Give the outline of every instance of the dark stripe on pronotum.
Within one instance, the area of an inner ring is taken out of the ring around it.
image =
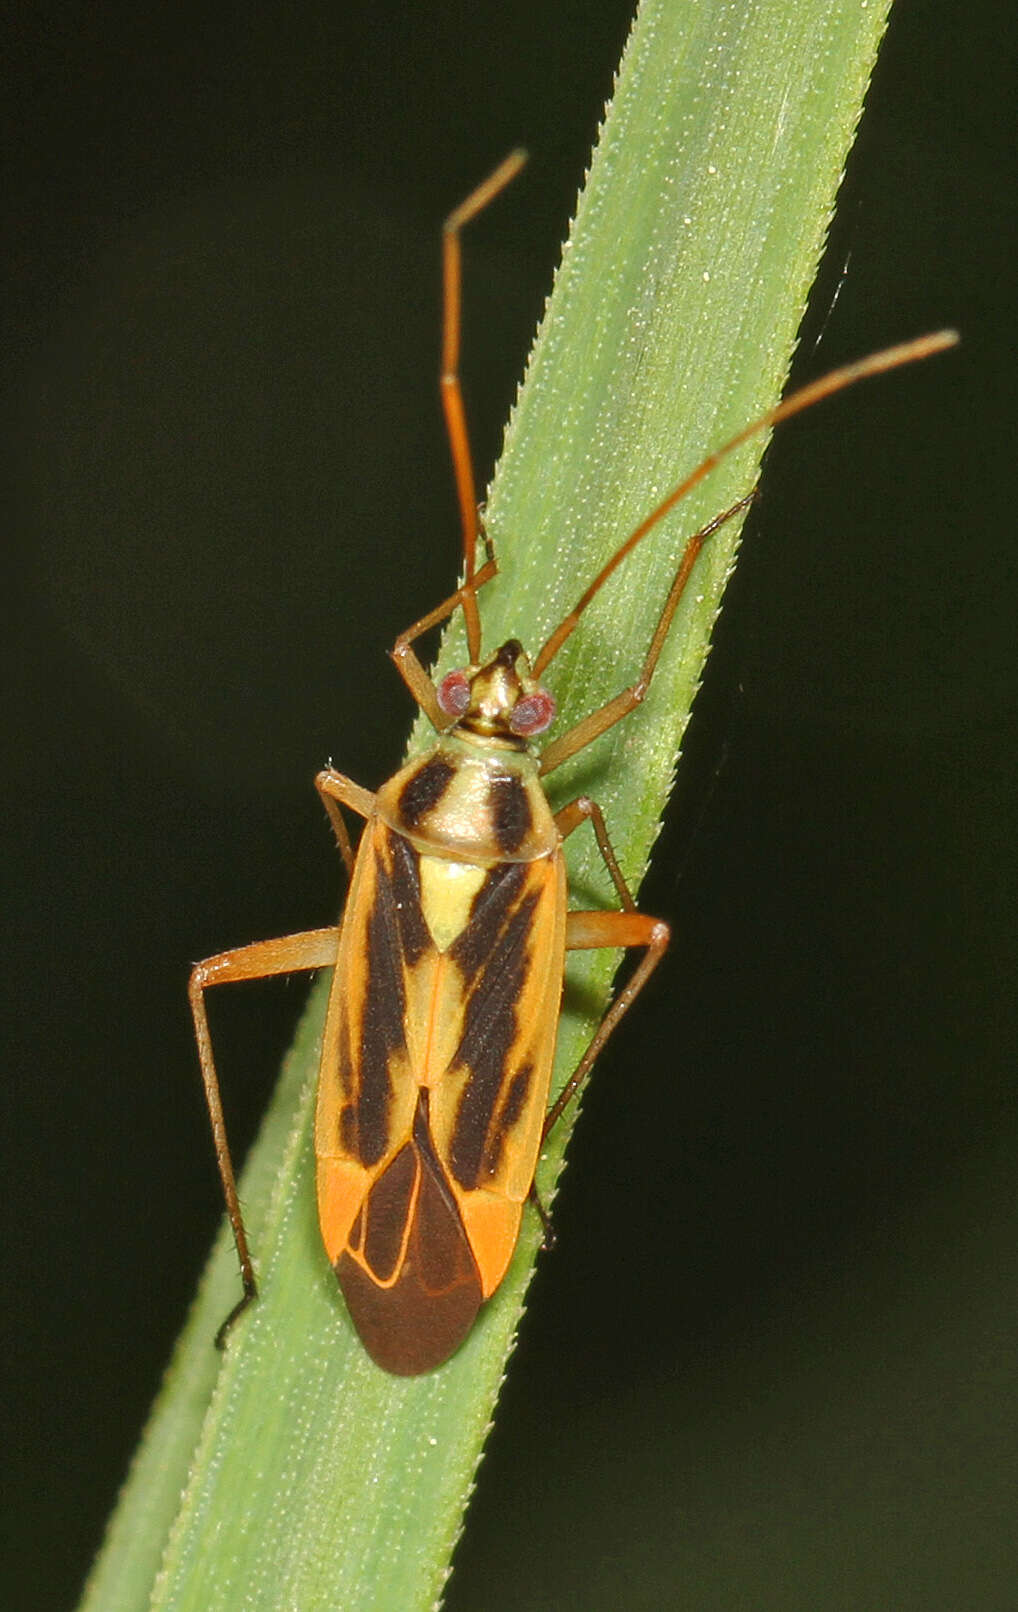
[[[398,809],[403,823],[409,828],[415,828],[424,816],[433,809],[443,796],[456,770],[453,764],[439,755],[424,762],[403,787],[398,799]]]
[[[511,855],[518,849],[532,826],[532,813],[526,788],[520,776],[513,771],[491,779],[490,791],[492,824],[497,844],[504,855]]]

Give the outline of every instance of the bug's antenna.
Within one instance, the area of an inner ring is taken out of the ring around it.
[[[468,588],[475,575],[479,523],[473,465],[459,374],[461,319],[461,262],[460,231],[512,181],[528,158],[525,151],[517,147],[446,219],[443,226],[443,335],[440,389],[462,521],[465,594],[462,601],[471,663],[480,659],[480,625],[475,593]]]
[[[636,528],[615,552],[581,596],[575,606],[548,638],[533,664],[533,677],[538,678],[574,631],[583,612],[624,559],[669,512],[730,453],[753,436],[810,407],[865,378],[927,358],[954,346],[960,340],[957,331],[946,329],[874,353],[862,359],[838,368],[792,393],[706,457]]]

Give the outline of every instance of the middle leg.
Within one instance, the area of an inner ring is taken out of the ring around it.
[[[638,911],[613,849],[600,808],[591,798],[582,795],[556,813],[556,823],[564,839],[584,821],[590,820],[602,857],[620,898],[621,910],[570,912],[567,917],[566,950],[643,948],[644,954],[628,981],[611,1001],[581,1059],[547,1115],[541,1138],[546,1138],[584,1082],[596,1058],[646,984],[665,953],[671,937],[668,923]]]

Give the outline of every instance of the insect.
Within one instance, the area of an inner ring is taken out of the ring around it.
[[[481,528],[459,375],[461,231],[518,172],[525,155],[514,151],[446,220],[443,232],[443,347],[440,386],[462,524],[463,583],[398,637],[392,652],[399,673],[439,737],[374,794],[329,766],[315,779],[351,882],[341,924],[225,951],[194,966],[189,993],[218,1164],[241,1269],[243,1295],[219,1336],[256,1293],[256,1281],[234,1178],[204,1001],[209,986],[301,970],[334,969],[319,1074],[315,1136],[321,1238],[356,1328],[372,1359],[389,1372],[412,1376],[440,1366],[457,1349],[508,1267],[544,1140],[584,1080],[595,1058],[658,966],[670,939],[667,924],[638,910],[616,859],[599,806],[584,795],[553,811],[540,781],[630,713],[643,699],[697,556],[713,532],[749,505],[752,492],[689,538],[636,681],[538,751],[534,742],[554,722],[555,702],[541,680],[595,595],[648,532],[731,450],[758,432],[860,379],[937,352],[957,339],[947,331],[870,356],[795,392],[704,460],[619,546],[531,662],[517,639],[483,655],[477,594],[497,574],[495,555]],[[549,1092],[566,952],[606,947],[642,952],[630,979],[611,1002],[579,1064],[549,1109]],[[588,821],[620,903],[615,910],[577,911],[568,907],[563,841]],[[414,649],[416,640],[458,610],[464,618],[470,663],[435,685]],[[365,820],[356,855],[342,813],[346,810]],[[478,569],[475,556],[483,537],[488,556]]]

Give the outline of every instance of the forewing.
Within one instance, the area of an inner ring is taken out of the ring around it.
[[[417,977],[431,955],[429,938],[421,915],[415,856],[405,841],[376,819],[369,823],[361,840],[343,922],[324,1041],[316,1116],[319,1210],[323,1239],[332,1262],[338,1257],[369,1186],[411,1136],[418,1086],[408,1034]]]
[[[522,1205],[532,1184],[545,1112],[556,1036],[564,954],[565,888],[560,856],[525,863],[496,864],[475,897],[467,924],[446,955],[443,980],[448,1066],[431,1090],[431,1127],[437,1151],[459,1204],[487,1294],[498,1284],[515,1244]]]

